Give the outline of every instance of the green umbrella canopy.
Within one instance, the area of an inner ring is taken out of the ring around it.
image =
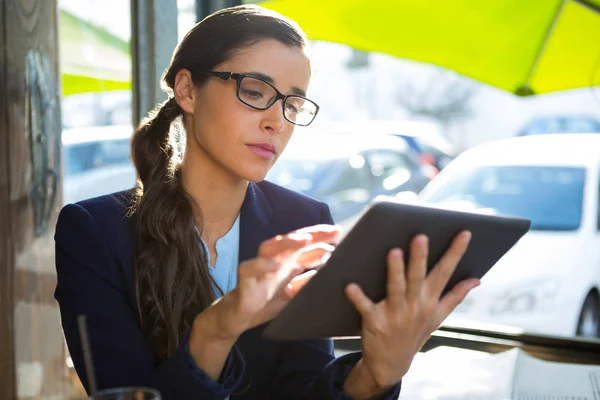
[[[520,95],[539,94],[600,85],[600,0],[575,1],[571,0],[454,0],[450,1],[421,0],[273,0],[259,4],[283,14],[298,22],[312,40],[321,40],[346,44],[360,50],[386,53],[397,57],[435,64],[455,71],[484,83]]]

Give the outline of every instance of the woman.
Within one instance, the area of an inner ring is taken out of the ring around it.
[[[287,144],[295,125],[310,125],[319,107],[304,96],[310,80],[310,62],[305,52],[307,40],[297,25],[281,16],[253,5],[219,11],[195,26],[181,42],[163,79],[169,99],[137,129],[132,142],[132,156],[140,179],[135,190],[68,205],[61,211],[55,235],[58,282],[55,296],[60,305],[65,336],[79,377],[86,377],[76,321],[78,315],[86,314],[98,388],[141,385],[158,388],[165,399],[223,399],[229,397],[252,399],[396,399],[402,379],[420,346],[477,282],[464,281],[440,301],[440,293],[467,246],[469,232],[459,235],[431,274],[426,276],[427,240],[419,235],[413,242],[406,272],[401,250],[390,252],[388,298],[374,305],[356,285],[349,285],[346,293],[363,317],[362,351],[335,359],[331,340],[272,342],[261,338],[264,323],[277,314],[306,280],[295,278],[326,256],[339,236],[326,205],[262,181]],[[181,158],[171,124],[180,117],[186,133],[184,154]]]

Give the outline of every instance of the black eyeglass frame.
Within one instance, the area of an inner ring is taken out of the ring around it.
[[[268,109],[279,100],[282,99],[282,109],[284,118],[289,122],[295,125],[302,126],[308,126],[313,122],[318,114],[320,107],[313,101],[303,96],[297,95],[284,95],[270,83],[258,77],[248,74],[217,71],[200,71],[196,73],[213,76],[225,81],[232,79],[236,81],[236,96],[239,101],[251,108],[263,111]],[[239,95],[241,82],[245,78],[251,78],[262,82],[270,87],[275,91],[276,95],[270,103],[266,107],[262,108],[249,104],[242,100]],[[299,98],[314,104],[316,109],[312,119],[308,124],[300,124],[291,120],[286,116],[285,109],[285,105],[288,98]]]

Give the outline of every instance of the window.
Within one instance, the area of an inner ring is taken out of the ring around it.
[[[584,185],[586,175],[585,169],[577,167],[529,166],[494,166],[471,169],[454,175],[429,196],[424,199],[431,203],[451,207],[458,206],[490,211],[497,214],[527,218],[532,220],[531,229],[543,231],[573,231],[580,228],[583,209]]]
[[[127,165],[131,163],[130,152],[130,139],[120,139],[118,140],[108,140],[88,142],[65,146],[64,149],[64,176],[70,176],[86,172],[95,169],[120,165]]]
[[[130,140],[134,130],[132,116],[132,60],[130,47],[131,31],[131,1],[113,0],[91,0],[83,2],[76,0],[59,0],[59,47],[61,63],[63,131],[62,135],[63,153],[63,203],[70,203],[131,188],[135,185],[135,170],[130,159]]]

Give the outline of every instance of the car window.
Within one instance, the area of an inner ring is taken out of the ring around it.
[[[367,164],[365,158],[360,155],[354,155],[348,159],[339,162],[338,165],[339,171],[336,178],[332,180],[331,184],[321,190],[319,194],[321,196],[328,196],[356,190],[362,193],[366,193],[370,192],[371,186],[371,182]]]
[[[592,118],[584,117],[553,117],[537,119],[528,125],[523,131],[522,135],[550,134],[553,133],[579,133],[600,132],[600,122]]]
[[[411,178],[412,173],[418,166],[402,153],[385,150],[373,151],[367,154],[367,160],[369,164],[371,173],[374,177],[374,182],[378,189],[387,191],[395,189],[407,182]]]
[[[571,118],[569,119],[565,119],[565,131],[567,132],[578,133],[599,132],[600,124],[593,119],[589,118]]]
[[[130,154],[130,139],[119,139],[117,140],[109,140],[78,143],[65,146],[64,151],[64,170],[65,176],[69,176],[104,167],[122,164],[128,165],[131,163]]]
[[[451,208],[461,208],[485,210],[496,214],[528,218],[532,220],[531,230],[560,231],[568,231],[577,230],[581,223],[585,177],[586,173],[584,168],[574,167],[532,166],[487,166],[459,172],[449,176],[433,193],[425,194],[422,199],[427,202]]]
[[[274,183],[300,193],[307,195],[311,195],[320,182],[321,176],[331,163],[329,160],[312,160],[308,159],[304,160],[282,158],[275,163],[267,175],[266,179]]]
[[[315,197],[327,203],[330,207],[335,221],[338,222],[360,211],[365,204],[370,200],[372,191],[372,183],[368,165],[364,157],[357,154],[347,159],[341,160],[327,173],[317,192]]]

